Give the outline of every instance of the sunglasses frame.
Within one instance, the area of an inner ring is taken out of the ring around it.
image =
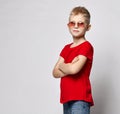
[[[76,23],[72,21],[70,21],[67,25],[69,26],[67,27],[71,27],[69,28],[74,27],[77,25],[77,27],[81,28],[85,27],[85,23],[83,22],[78,22]]]

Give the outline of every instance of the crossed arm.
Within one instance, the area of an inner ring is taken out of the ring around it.
[[[73,75],[77,73],[82,69],[85,64],[87,60],[87,57],[83,56],[84,55],[80,55],[76,57],[75,57],[71,63],[66,63],[64,62],[64,58],[60,57],[59,58],[53,70],[53,75],[55,78],[59,78],[69,75],[67,74],[72,75]]]

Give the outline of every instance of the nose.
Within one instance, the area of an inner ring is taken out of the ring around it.
[[[78,22],[77,24],[76,22],[74,27],[77,28],[78,28]]]

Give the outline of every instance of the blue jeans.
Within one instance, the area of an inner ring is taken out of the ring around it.
[[[68,102],[64,104],[63,105],[63,113],[66,114],[90,114],[90,104],[86,102],[82,101],[72,101]]]

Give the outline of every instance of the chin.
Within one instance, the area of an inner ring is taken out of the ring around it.
[[[83,35],[73,35],[73,37],[79,39],[77,38],[81,38],[85,36]]]
[[[81,37],[81,35],[72,35],[72,36],[77,38]]]

